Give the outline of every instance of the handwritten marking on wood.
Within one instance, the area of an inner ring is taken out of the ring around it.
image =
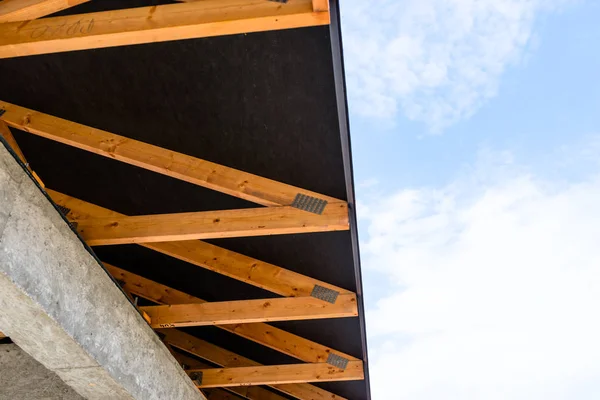
[[[33,28],[24,28],[25,31],[31,30],[30,39],[47,38],[52,38],[64,34],[68,36],[74,36],[78,34],[88,34],[92,33],[94,25],[94,18],[87,20],[85,19],[81,19],[71,23],[64,22],[58,25],[53,26],[51,25],[43,25]]]

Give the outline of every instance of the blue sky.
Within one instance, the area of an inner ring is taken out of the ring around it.
[[[381,0],[368,3],[348,0],[342,4],[343,27],[366,300],[373,394],[375,400],[388,399],[545,399],[600,399],[600,248],[600,108],[600,2],[588,0]]]

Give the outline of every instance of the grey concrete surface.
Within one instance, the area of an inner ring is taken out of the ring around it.
[[[42,365],[14,344],[4,344],[0,346],[0,400],[83,400],[83,397],[78,394],[64,382],[53,372],[47,369]]]
[[[74,233],[37,186],[0,142],[0,330],[10,337],[18,346],[67,383],[78,393],[88,399],[137,399],[142,400],[205,399],[144,320]]]

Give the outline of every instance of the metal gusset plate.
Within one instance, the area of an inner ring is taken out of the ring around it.
[[[195,383],[195,384],[200,385],[202,384],[202,380],[203,376],[202,372],[198,372],[193,372],[189,374],[190,379]]]
[[[302,210],[317,214],[322,214],[327,204],[327,200],[318,199],[318,198],[298,193],[295,198],[291,206]]]
[[[61,213],[65,216],[71,211],[70,209],[64,206],[58,205],[57,206],[57,207]]]
[[[330,303],[335,304],[336,301],[339,294],[339,292],[319,285],[315,285],[311,293],[311,296],[321,300],[326,301]]]
[[[346,369],[348,364],[349,360],[336,354],[330,353],[327,360],[327,363],[341,369]]]

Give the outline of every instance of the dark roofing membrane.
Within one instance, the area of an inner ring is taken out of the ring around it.
[[[348,201],[351,209],[351,231],[211,240],[215,244],[356,292],[359,296],[360,318],[281,322],[273,325],[367,361],[367,357],[349,138],[338,9],[335,0],[331,8],[332,26],[326,26],[79,51],[0,60],[0,99],[15,104]],[[47,187],[125,214],[135,215],[257,207],[252,203],[12,129],[28,161]],[[217,301],[276,297],[273,293],[135,245],[95,247],[94,251],[104,261],[209,301]],[[199,327],[184,330],[263,364],[297,363],[295,359],[214,327]],[[368,378],[364,381],[321,383],[315,385],[350,399],[369,399]],[[69,9],[68,14],[149,5],[148,0],[94,1]]]

